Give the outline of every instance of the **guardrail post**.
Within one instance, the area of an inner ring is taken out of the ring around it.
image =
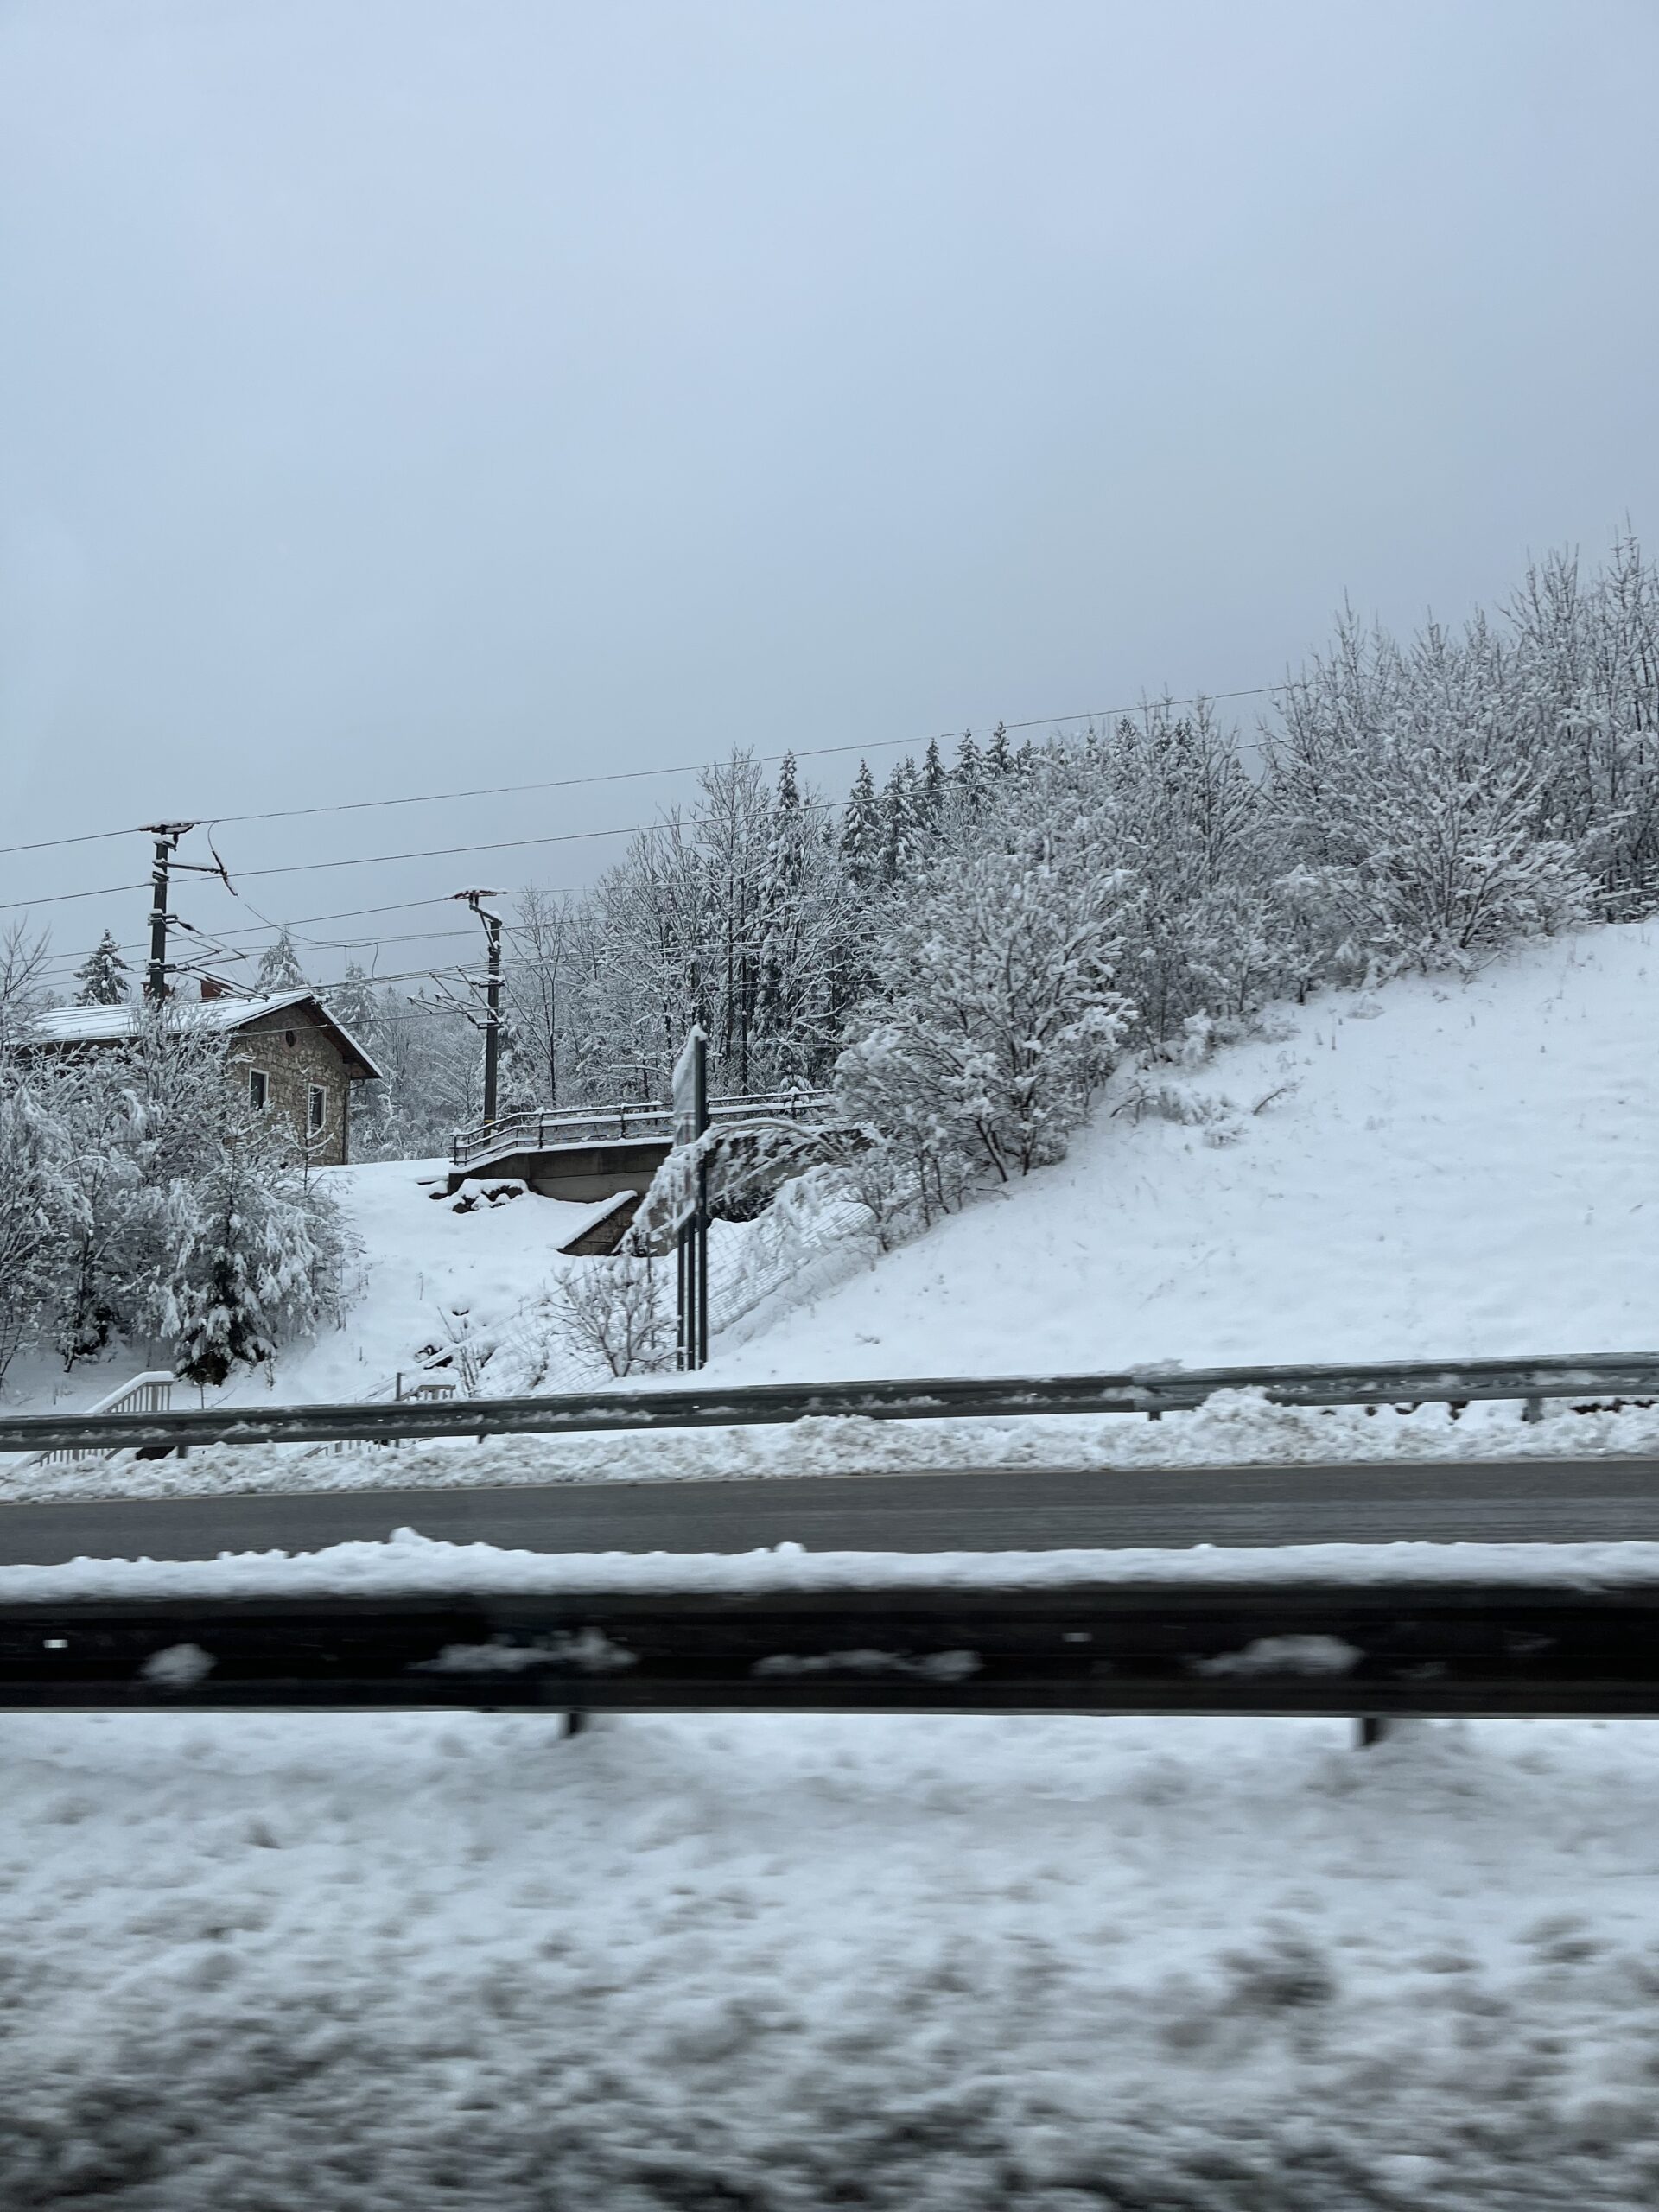
[[[1365,1715],[1357,1719],[1357,1746],[1361,1749],[1373,1748],[1388,1738],[1392,1732],[1392,1721],[1388,1716]]]
[[[1543,1398],[1538,1395],[1531,1395],[1525,1399],[1522,1416],[1522,1421],[1529,1424],[1540,1422],[1543,1417]]]

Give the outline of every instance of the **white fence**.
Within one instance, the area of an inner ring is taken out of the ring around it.
[[[120,1386],[86,1411],[90,1415],[169,1411],[175,1376],[170,1370],[148,1370]],[[28,1465],[75,1465],[102,1460],[112,1456],[107,1450],[85,1447],[73,1447],[39,1452],[22,1464]]]

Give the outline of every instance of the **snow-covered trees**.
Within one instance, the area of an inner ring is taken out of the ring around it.
[[[1313,659],[1285,696],[1281,728],[1269,738],[1269,800],[1290,895],[1324,918],[1328,974],[1352,975],[1370,967],[1466,967],[1517,937],[1585,919],[1592,892],[1579,842],[1552,834],[1560,812],[1552,801],[1552,744],[1536,719],[1516,713],[1515,660],[1487,624],[1477,621],[1459,640],[1432,625],[1408,648],[1344,620],[1331,653]]]
[[[266,1129],[240,1124],[226,1106],[205,1145],[195,1175],[173,1179],[156,1196],[160,1264],[150,1288],[154,1335],[168,1344],[176,1370],[186,1381],[221,1384],[235,1367],[264,1363],[288,1340],[309,1332],[337,1306],[342,1249],[336,1216],[301,1169],[276,1152]]]
[[[836,1087],[846,1109],[906,1161],[922,1216],[953,1206],[976,1176],[1004,1180],[1058,1158],[1109,1069],[1133,1011],[1116,979],[1135,912],[1135,887],[1121,871],[1100,865],[1100,824],[1078,810],[1067,762],[1052,759],[1017,793],[1002,793],[974,819],[942,835],[918,879],[882,910],[873,949],[874,986],[852,1018],[852,1040],[837,1064]]]
[[[126,1003],[130,995],[130,969],[111,931],[106,928],[85,963],[75,971],[75,980],[80,986],[75,1002],[84,1005],[113,1006]]]
[[[874,773],[861,762],[844,804],[810,791],[786,757],[774,781],[744,752],[705,772],[694,800],[632,838],[621,859],[586,893],[523,893],[506,931],[501,1108],[663,1097],[673,1058],[693,1021],[709,1033],[716,1090],[751,1093],[826,1083],[843,1052],[843,1078],[926,1154],[997,1178],[1045,1156],[1069,1114],[1045,1102],[1087,1094],[1104,1027],[1063,1010],[1084,969],[1112,995],[1111,1047],[1160,1058],[1251,1015],[1267,999],[1411,967],[1469,970],[1522,934],[1659,909],[1659,574],[1624,539],[1598,571],[1552,557],[1493,615],[1401,640],[1343,618],[1329,646],[1294,676],[1259,734],[1243,737],[1205,705],[1154,704],[1111,727],[1014,743],[1005,725]],[[481,1038],[452,994],[381,983],[353,969],[334,1004],[387,1073],[359,1102],[353,1135],[360,1157],[432,1154],[481,1110]],[[21,1034],[39,992],[39,950],[16,936],[0,949],[0,1033]],[[107,938],[75,979],[99,1003],[125,995],[120,955]],[[300,958],[284,931],[259,963],[264,988],[301,981]],[[1039,1010],[1034,978],[1048,963],[1059,999]],[[99,1329],[90,1292],[67,1329]]]
[[[1192,1027],[1241,1022],[1267,999],[1407,967],[1471,969],[1521,935],[1659,906],[1659,582],[1634,544],[1621,541],[1604,569],[1586,578],[1566,558],[1543,563],[1497,615],[1402,642],[1343,619],[1330,645],[1293,678],[1260,735],[1243,737],[1205,705],[1154,705],[1111,728],[1015,745],[1000,723],[982,747],[964,734],[948,762],[937,742],[877,778],[861,762],[845,804],[834,809],[800,785],[791,760],[769,793],[756,762],[741,753],[706,773],[696,802],[640,834],[589,895],[527,894],[508,941],[508,1062],[513,1094],[542,1103],[662,1095],[674,1052],[694,1020],[710,1033],[716,1087],[740,1092],[825,1080],[844,1046],[864,1047],[890,998],[915,1013],[924,985],[931,913],[954,943],[976,868],[1004,868],[1015,842],[1048,820],[1060,792],[1086,830],[1089,869],[1116,884],[1115,986],[1132,1005],[1122,1041],[1154,1055],[1180,1048]],[[894,953],[895,914],[915,943]]]
[[[22,1345],[53,1353],[68,1366],[118,1340],[161,1347],[194,1380],[221,1381],[233,1364],[265,1359],[287,1338],[309,1331],[338,1310],[346,1243],[335,1210],[317,1182],[288,1162],[269,1123],[237,1104],[238,1088],[226,1078],[227,1042],[159,1009],[139,1020],[130,1043],[70,1056],[19,1052],[0,1058],[0,1263],[10,1287],[0,1322],[0,1372]]]
[[[257,988],[261,993],[273,993],[296,988],[304,985],[307,980],[288,930],[284,925],[275,939],[261,954],[257,968]]]
[[[22,1345],[35,1338],[49,1310],[60,1272],[53,1200],[58,1153],[56,1133],[39,1096],[10,1070],[0,1066],[0,1279],[5,1292],[0,1298],[0,1381]]]
[[[25,1038],[46,998],[44,982],[49,942],[44,934],[30,935],[26,921],[12,923],[0,936],[0,1052]]]
[[[741,754],[704,772],[696,804],[643,831],[587,899],[556,908],[544,895],[533,898],[510,938],[509,993],[515,1069],[536,1068],[543,1102],[601,1098],[662,1096],[671,1065],[694,1020],[708,1032],[716,1088],[749,1092],[822,1079],[838,1048],[842,1020],[857,987],[860,891],[840,847],[841,828],[822,800],[800,786],[790,761],[770,792],[756,763]]]

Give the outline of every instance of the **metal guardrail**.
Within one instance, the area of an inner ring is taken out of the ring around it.
[[[464,1167],[521,1150],[543,1150],[563,1145],[666,1139],[672,1134],[672,1110],[658,1102],[620,1102],[615,1104],[547,1111],[520,1111],[454,1133],[451,1153],[453,1166]],[[772,1117],[802,1118],[821,1111],[829,1094],[798,1090],[715,1098],[709,1102],[709,1116],[715,1122]]]
[[[1154,1368],[1083,1376],[899,1379],[583,1393],[458,1400],[430,1404],[373,1402],[179,1409],[168,1414],[0,1415],[0,1452],[326,1442],[350,1440],[388,1441],[790,1423],[808,1417],[859,1417],[879,1420],[993,1418],[1018,1415],[1162,1413],[1195,1408],[1220,1390],[1256,1389],[1271,1403],[1290,1407],[1397,1406],[1516,1399],[1535,1412],[1547,1399],[1594,1401],[1659,1397],[1659,1353],[1486,1360],[1202,1369]]]
[[[505,1598],[476,1595],[13,1603],[0,1606],[0,1707],[450,1707],[586,1712],[848,1712],[1624,1717],[1659,1715],[1659,1584],[1589,1592],[1549,1582],[1357,1586],[1113,1584],[1017,1589],[931,1586],[729,1596],[601,1592]]]

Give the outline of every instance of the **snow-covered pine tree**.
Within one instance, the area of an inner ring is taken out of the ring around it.
[[[918,811],[922,821],[930,828],[936,828],[942,819],[944,798],[949,779],[943,763],[937,738],[930,740],[925,755],[918,784]]]
[[[223,1079],[227,1043],[157,1022],[148,1042],[152,1146],[148,1162],[151,1198],[143,1333],[168,1343],[176,1373],[204,1386],[224,1382],[234,1367],[266,1362],[283,1343],[313,1330],[338,1310],[350,1240],[325,1186],[296,1161],[271,1122],[237,1103],[238,1092]]]
[[[81,1005],[115,1006],[128,1002],[130,969],[111,931],[106,928],[85,963],[74,973],[74,979],[80,986],[75,1002]]]
[[[893,768],[880,798],[881,849],[881,879],[890,886],[906,875],[925,842],[918,781],[914,761],[907,756]]]
[[[221,1135],[199,1180],[170,1187],[163,1212],[168,1272],[162,1324],[181,1377],[202,1385],[221,1385],[234,1367],[266,1363],[284,1341],[311,1330],[327,1310],[341,1249],[338,1224],[314,1184],[269,1152],[251,1130],[228,1130]]]
[[[776,812],[779,817],[788,817],[798,812],[802,805],[802,798],[798,785],[796,760],[792,751],[785,753],[781,763],[774,803]]]
[[[1005,725],[1000,721],[994,730],[984,756],[984,764],[988,774],[995,778],[1005,777],[1013,765],[1013,757]]]
[[[287,927],[283,925],[276,938],[261,954],[257,969],[257,986],[261,993],[275,993],[302,988],[307,981]]]
[[[756,1047],[765,1087],[817,1084],[824,1079],[837,1052],[845,1013],[866,982],[862,955],[867,928],[864,902],[842,863],[835,830],[820,800],[796,788],[791,761],[786,761],[773,811],[772,836],[765,894],[761,986],[757,1010]]]
[[[867,893],[880,880],[882,839],[880,805],[868,761],[861,760],[842,818],[839,849],[842,862],[855,886],[861,893]]]
[[[986,773],[983,757],[970,731],[967,729],[960,741],[950,774],[950,810],[957,818],[969,818],[979,808],[983,791]]]

